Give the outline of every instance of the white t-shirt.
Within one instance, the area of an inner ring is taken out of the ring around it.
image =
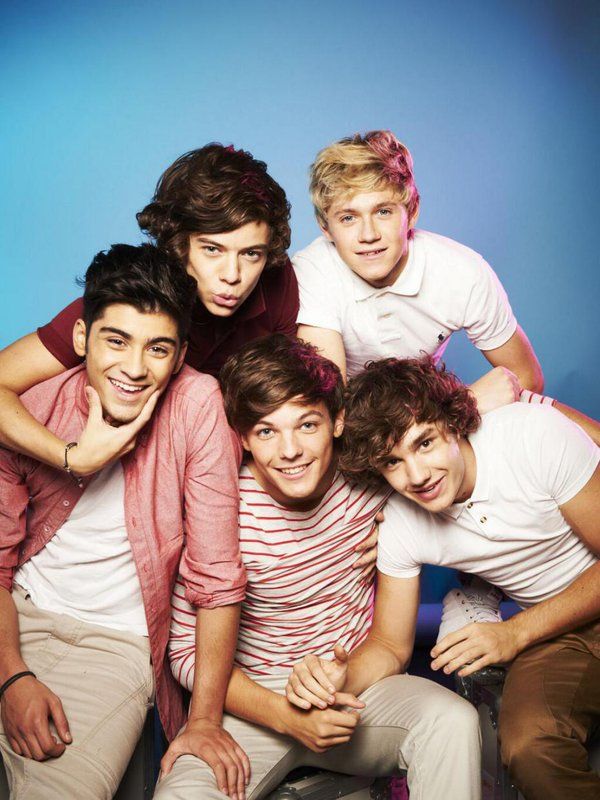
[[[388,494],[353,486],[338,474],[319,505],[311,511],[292,511],[276,502],[256,481],[246,465],[240,470],[240,547],[248,580],[246,597],[242,605],[236,662],[243,670],[262,683],[268,683],[269,678],[288,674],[293,665],[309,653],[330,657],[336,643],[340,642],[349,649],[356,647],[367,635],[371,620],[373,603],[373,583],[360,581],[360,571],[352,567],[358,556],[354,549],[371,531],[375,515],[382,507]],[[175,678],[190,690],[193,682],[195,627],[196,611],[185,601],[183,585],[178,579],[172,599],[172,618],[169,645],[169,657]]]
[[[360,278],[342,260],[333,244],[322,235],[292,258],[299,285],[300,305],[297,323],[338,331],[342,336],[346,353],[348,375],[352,376],[362,370],[366,361],[393,356],[403,358],[431,354],[437,360],[441,357],[453,332],[464,329],[472,342],[481,350],[490,350],[502,345],[514,334],[517,324],[504,289],[492,269],[480,255],[467,247],[445,237],[417,229],[409,243],[409,256],[403,271],[392,286],[376,289]]]
[[[82,621],[146,636],[148,632],[140,584],[126,530],[124,507],[124,475],[120,460],[97,473],[85,490],[67,520],[43,548],[16,571],[14,581],[28,591],[35,605],[44,610],[67,614]]]
[[[600,460],[600,450],[582,430],[552,407],[512,404],[486,414],[478,431],[468,437],[476,457],[477,473],[475,487],[470,499],[435,515],[398,494],[392,495],[385,509],[385,521],[380,524],[378,570],[393,577],[408,578],[419,574],[422,564],[444,565],[479,575],[502,590],[522,607],[534,605],[559,593],[597,560],[566,522],[558,507],[574,497],[588,482]]]

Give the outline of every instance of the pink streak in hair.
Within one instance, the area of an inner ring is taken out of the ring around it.
[[[292,354],[300,360],[306,369],[311,379],[315,384],[319,392],[326,395],[335,390],[339,379],[336,371],[327,360],[320,356],[311,352],[307,352],[301,344],[295,343],[291,348]]]
[[[252,191],[258,201],[270,208],[271,202],[270,197],[261,184],[260,180],[256,174],[248,172],[242,176],[240,183]]]

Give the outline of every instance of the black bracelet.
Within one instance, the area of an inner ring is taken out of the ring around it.
[[[4,682],[0,688],[0,699],[5,691],[15,682],[19,679],[26,676],[31,676],[36,677],[32,671],[22,671],[14,675]]]

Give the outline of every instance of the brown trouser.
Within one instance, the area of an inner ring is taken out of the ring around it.
[[[19,618],[21,654],[29,669],[61,699],[73,739],[61,757],[39,762],[18,755],[12,750],[0,723],[0,751],[6,767],[12,800],[109,800],[113,797],[142,730],[148,709],[153,701],[154,685],[148,639],[131,633],[81,622],[68,615],[54,613],[37,608],[22,589],[15,587],[13,595]]]
[[[600,721],[600,620],[572,632],[532,647],[520,654],[510,667],[504,689],[500,717],[500,733],[503,761],[508,766],[512,781],[528,800],[566,800],[571,797],[580,800],[598,800],[600,796],[600,777],[590,770],[585,746],[590,732]]]

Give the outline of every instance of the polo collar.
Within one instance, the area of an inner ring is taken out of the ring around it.
[[[356,302],[364,301],[378,294],[391,293],[403,296],[415,296],[419,292],[423,280],[425,264],[425,255],[422,248],[416,249],[414,245],[414,238],[410,238],[408,246],[409,250],[407,264],[392,286],[378,288],[370,285],[353,272],[351,272],[354,296]]]
[[[469,442],[473,449],[475,457],[477,471],[474,489],[469,499],[461,503],[454,504],[444,511],[443,514],[457,520],[463,510],[468,503],[474,503],[489,501],[490,485],[490,465],[486,460],[482,451],[480,439],[481,437],[481,428],[469,436]]]

